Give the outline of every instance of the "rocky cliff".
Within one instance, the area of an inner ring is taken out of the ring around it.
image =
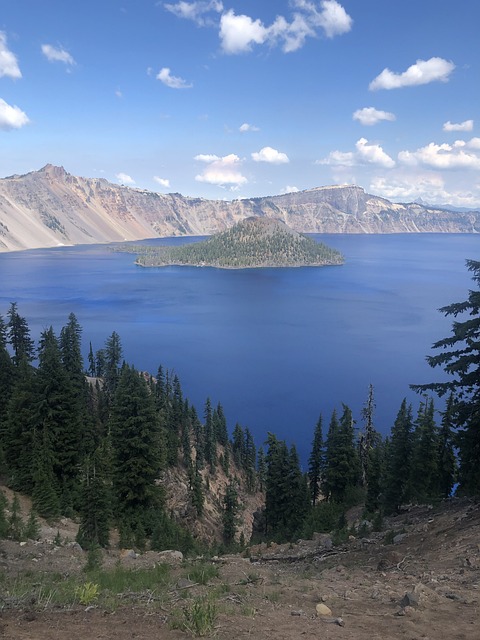
[[[6,251],[74,244],[86,244],[180,235],[208,235],[225,229],[249,216],[263,216],[280,219],[296,231],[318,233],[402,233],[417,232],[480,233],[480,212],[457,212],[427,207],[417,203],[405,204],[394,204],[385,199],[368,194],[358,186],[341,186],[321,187],[278,196],[239,200],[230,202],[187,197],[177,194],[164,194],[112,184],[105,179],[76,177],[68,173],[61,167],[46,165],[43,169],[23,175],[14,175],[0,180],[0,251]]]

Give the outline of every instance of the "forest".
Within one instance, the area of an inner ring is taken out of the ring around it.
[[[344,260],[339,251],[292,230],[280,220],[255,217],[250,217],[221,233],[216,234],[201,242],[176,246],[162,246],[124,245],[122,249],[138,254],[136,263],[142,266],[162,266],[171,264],[180,265],[211,266],[222,268],[236,268],[340,265]]]
[[[162,480],[165,469],[181,467],[188,477],[189,507],[195,518],[203,518],[206,487],[220,469],[229,479],[222,501],[222,550],[237,549],[251,542],[237,533],[242,511],[240,491],[262,495],[264,506],[256,519],[251,541],[287,541],[311,537],[314,532],[335,532],[337,539],[348,536],[344,512],[353,505],[363,505],[363,526],[381,530],[383,516],[397,512],[407,503],[435,504],[453,494],[475,496],[480,495],[480,270],[480,262],[469,260],[467,266],[478,289],[470,290],[465,301],[446,305],[439,312],[454,318],[451,334],[432,345],[436,353],[426,357],[432,368],[441,367],[448,375],[446,381],[416,386],[420,398],[416,409],[403,398],[388,436],[382,436],[375,426],[375,389],[370,385],[357,425],[351,408],[346,404],[312,424],[311,451],[304,469],[294,445],[267,433],[259,446],[249,429],[238,424],[230,431],[220,402],[214,407],[208,397],[200,415],[184,396],[178,377],[160,366],[155,374],[138,370],[124,360],[120,335],[113,331],[99,350],[90,343],[86,360],[82,357],[82,328],[73,312],[57,336],[52,327],[43,331],[36,346],[26,319],[13,301],[0,320],[0,480],[14,491],[31,496],[33,508],[28,522],[20,527],[16,504],[8,505],[0,490],[0,537],[35,536],[37,515],[53,522],[62,515],[79,521],[78,543],[85,549],[110,546],[112,528],[118,531],[120,547],[159,550],[171,548],[194,552],[202,544],[167,508]],[[441,412],[436,410],[433,395],[445,399]]]

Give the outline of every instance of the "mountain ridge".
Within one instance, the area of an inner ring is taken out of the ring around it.
[[[68,245],[129,241],[152,237],[188,235],[209,235],[221,231],[250,216],[278,218],[294,230],[304,233],[410,233],[429,232],[452,233],[480,233],[480,211],[460,212],[434,208],[416,203],[398,204],[368,193],[357,185],[336,185],[320,187],[285,194],[229,201],[189,197],[178,193],[162,194],[144,189],[110,183],[104,178],[86,178],[74,176],[61,167],[49,164],[39,170],[0,179],[0,252]]]

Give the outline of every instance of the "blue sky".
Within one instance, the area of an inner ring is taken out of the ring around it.
[[[269,195],[333,184],[358,184],[369,192],[397,201],[423,200],[469,207],[480,207],[480,2],[476,0],[269,0],[212,0],[169,2],[150,0],[3,0],[0,10],[0,177],[32,171],[48,163],[64,166],[69,173],[162,192],[223,199]]]

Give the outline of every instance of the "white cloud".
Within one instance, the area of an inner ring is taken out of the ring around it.
[[[129,175],[122,172],[120,172],[115,176],[120,183],[125,184],[135,184],[135,180],[130,176]]]
[[[362,162],[378,165],[387,168],[391,168],[395,166],[395,162],[389,155],[385,153],[380,145],[376,144],[369,144],[367,139],[361,138],[356,142],[357,156]]]
[[[380,145],[376,144],[369,144],[367,139],[361,137],[356,143],[356,152],[342,152],[337,150],[330,152],[327,158],[316,161],[316,164],[336,166],[350,167],[359,165],[370,164],[381,166],[385,168],[393,168],[396,162],[384,151]]]
[[[233,54],[250,51],[253,44],[261,44],[265,42],[268,35],[268,31],[264,26],[259,19],[253,21],[249,16],[243,15],[236,15],[232,9],[222,15],[220,23],[220,37],[223,49],[226,53]]]
[[[359,121],[363,125],[367,126],[371,126],[383,120],[388,121],[396,121],[396,116],[392,113],[376,109],[373,107],[367,107],[360,109],[356,110],[353,115],[353,119]]]
[[[158,176],[154,176],[153,179],[156,183],[165,188],[170,188],[170,183],[169,179],[162,178]]]
[[[243,133],[244,132],[256,132],[260,130],[257,126],[249,124],[250,123],[244,123],[239,127],[239,131]]]
[[[251,154],[252,159],[256,162],[265,162],[273,164],[279,164],[288,163],[289,159],[286,154],[268,146],[263,148],[259,152],[255,152]]]
[[[303,46],[307,37],[316,37],[319,30],[328,38],[348,32],[352,27],[352,20],[343,7],[335,0],[322,0],[319,4],[306,0],[292,0],[292,4],[295,10],[290,23],[284,16],[277,16],[275,20],[270,26],[266,26],[258,19],[253,19],[246,15],[236,15],[233,9],[222,14],[220,21],[220,38],[223,51],[228,54],[244,53],[250,51],[255,44],[260,45],[266,43],[272,46],[280,43],[284,52],[294,52]]]
[[[467,120],[460,123],[453,123],[448,121],[443,124],[443,131],[459,131],[468,132],[473,130],[473,126],[474,122],[473,120]]]
[[[3,130],[17,129],[29,123],[29,119],[27,116],[19,107],[10,105],[2,99],[0,99],[0,129]]]
[[[451,144],[444,143],[442,144],[431,143],[414,151],[402,151],[398,153],[398,158],[401,163],[410,166],[416,166],[421,165],[438,169],[480,169],[480,154],[476,153],[480,150],[480,138],[473,138],[467,142],[459,140]]]
[[[396,176],[392,174],[387,178],[383,177],[373,177],[368,190],[372,193],[394,201],[411,202],[419,198],[431,204],[438,204],[468,207],[478,207],[480,200],[480,189],[478,185],[472,189],[460,189],[456,186],[448,187],[442,177],[436,173],[426,172],[422,173],[417,170],[413,173],[403,173]]]
[[[15,54],[8,49],[7,42],[6,32],[0,31],[0,77],[6,76],[13,78],[21,78],[22,76]]]
[[[454,63],[438,57],[433,57],[428,60],[417,60],[415,64],[410,66],[404,73],[395,73],[386,67],[370,84],[369,89],[373,91],[380,89],[392,89],[410,86],[427,84],[436,81],[447,82],[455,67]]]
[[[72,66],[76,64],[73,58],[65,49],[61,48],[57,48],[49,44],[42,44],[41,47],[42,52],[49,62],[61,62],[67,65]]]
[[[165,9],[177,16],[181,18],[188,19],[193,21],[200,26],[204,26],[212,23],[209,19],[204,17],[209,12],[221,13],[223,10],[223,3],[217,0],[207,1],[199,1],[191,2],[181,1],[175,4],[168,3],[164,4]]]
[[[282,194],[294,193],[299,192],[299,190],[296,186],[292,186],[288,185],[279,191]]]
[[[221,186],[229,185],[238,186],[247,183],[247,178],[242,175],[241,170],[241,160],[237,155],[232,154],[222,157],[210,154],[198,154],[194,159],[198,161],[205,162],[207,166],[202,173],[195,176],[195,181],[204,182]]]
[[[165,67],[160,70],[161,71],[157,74],[156,79],[160,80],[162,83],[171,88],[178,89],[190,88],[194,85],[188,83],[180,77],[172,76],[170,68]]]

